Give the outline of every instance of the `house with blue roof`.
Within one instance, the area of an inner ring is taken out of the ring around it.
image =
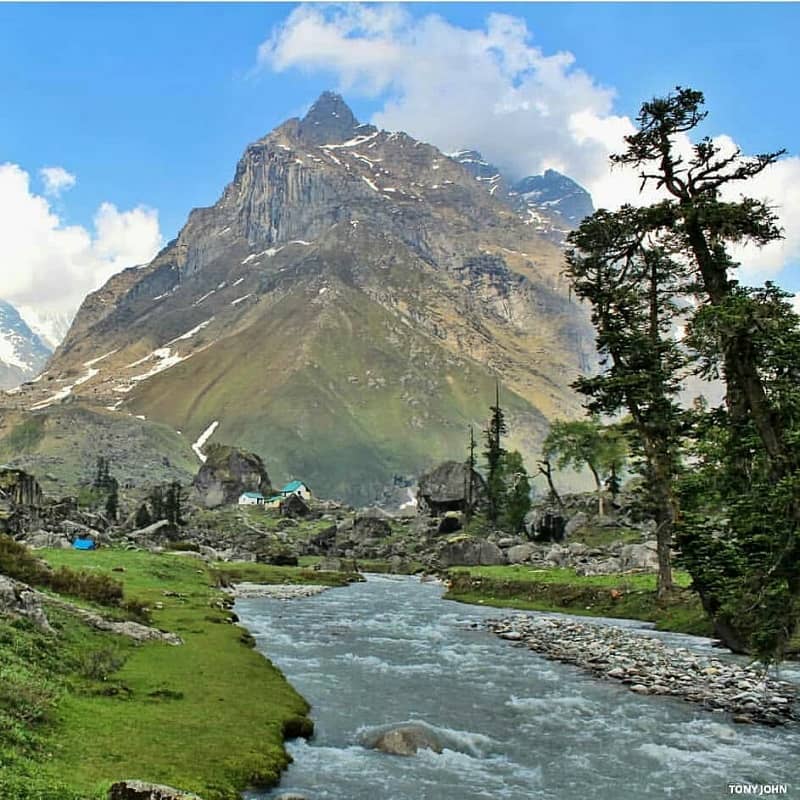
[[[263,495],[260,492],[248,491],[241,494],[238,501],[238,505],[264,505],[265,499]]]
[[[283,487],[280,491],[281,497],[285,498],[291,495],[296,495],[300,497],[305,501],[310,501],[312,494],[308,486],[303,482],[299,480],[292,480]]]

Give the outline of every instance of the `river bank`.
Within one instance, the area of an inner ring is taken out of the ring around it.
[[[656,575],[647,573],[634,573],[582,576],[567,568],[545,569],[519,565],[452,568],[444,574],[449,586],[444,599],[472,604],[532,611],[555,612],[582,616],[640,620],[653,623],[656,629],[699,636],[712,636],[712,626],[702,607],[699,597],[689,587],[691,581],[688,575],[679,572],[675,574],[676,587],[669,600],[659,600],[656,591]]]
[[[189,556],[105,549],[84,553],[66,550],[40,551],[49,563],[116,580],[122,583],[126,597],[149,609],[148,624],[179,637],[180,645],[156,641],[137,644],[133,639],[92,628],[79,615],[70,613],[59,597],[43,605],[53,631],[49,633],[24,620],[0,618],[0,713],[0,797],[7,800],[100,800],[114,781],[133,779],[168,785],[199,794],[206,800],[236,800],[249,785],[274,785],[289,762],[284,739],[312,733],[308,704],[271,662],[254,650],[252,636],[235,623],[231,598],[218,587],[228,565],[212,570]],[[246,565],[250,579],[304,586],[311,582],[344,584],[346,577],[297,569]],[[101,616],[125,619],[123,609],[83,603]],[[295,595],[294,585],[282,591]]]

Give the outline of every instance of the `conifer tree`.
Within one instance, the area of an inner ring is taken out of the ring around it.
[[[491,413],[488,426],[485,432],[486,446],[484,453],[487,469],[487,517],[492,524],[497,525],[504,511],[506,500],[506,489],[504,463],[506,452],[502,445],[502,437],[508,433],[505,415],[500,405],[499,390],[499,383],[496,383],[496,393],[495,404],[489,408]]]

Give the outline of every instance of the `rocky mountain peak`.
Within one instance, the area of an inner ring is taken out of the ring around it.
[[[50,355],[50,351],[37,334],[32,331],[14,306],[0,299],[0,389],[9,389],[17,386],[23,381],[34,377],[42,368]]]
[[[340,94],[330,91],[324,91],[314,103],[300,123],[299,134],[301,138],[313,144],[341,143],[354,137],[359,126],[359,122]]]

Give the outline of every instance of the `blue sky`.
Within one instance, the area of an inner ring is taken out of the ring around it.
[[[275,50],[257,66],[258,47],[299,11],[295,4],[0,4],[0,162],[16,165],[30,176],[30,194],[43,195],[39,168],[59,165],[77,178],[73,187],[47,199],[59,226],[81,226],[94,238],[93,221],[102,202],[122,212],[141,206],[156,210],[163,240],[176,236],[191,207],[212,204],[230,179],[244,146],[288,117],[302,112],[324,88],[341,88],[359,118],[389,121],[445,146],[447,117],[438,129],[410,102],[392,110],[386,103],[399,93],[415,90],[398,71],[379,86],[364,88],[364,76],[353,76],[346,54],[319,58],[312,41],[281,55]],[[604,88],[615,93],[599,116],[634,117],[641,100],[683,83],[705,91],[711,116],[707,132],[729,134],[746,152],[784,147],[797,156],[800,115],[800,90],[796,76],[796,39],[800,24],[800,5],[732,3],[518,4],[407,4],[400,24],[411,54],[426,46],[420,25],[433,14],[444,18],[446,35],[486,29],[490,14],[504,14],[525,22],[529,47],[548,57],[563,50],[574,54],[575,66],[589,74],[600,109]],[[493,157],[531,173],[544,164],[510,141],[505,150],[498,141]],[[791,290],[800,290],[792,253],[778,279]],[[503,136],[487,128],[472,133],[490,146]],[[575,153],[577,175],[590,175],[586,152]],[[561,150],[548,163],[570,165],[571,153]],[[374,40],[375,32],[352,29],[346,35]],[[479,94],[472,116],[483,113]],[[509,34],[510,49],[520,42]],[[451,118],[463,119],[455,108]]]

